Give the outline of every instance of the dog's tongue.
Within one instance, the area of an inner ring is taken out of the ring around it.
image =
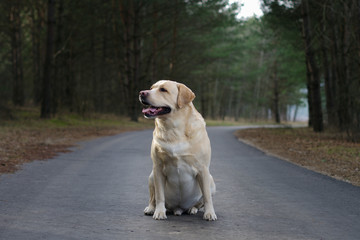
[[[148,108],[144,108],[142,111],[143,114],[151,115],[155,115],[162,110],[160,109],[162,108],[152,107],[152,106]]]

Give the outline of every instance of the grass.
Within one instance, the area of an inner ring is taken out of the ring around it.
[[[66,152],[70,146],[74,145],[80,141],[91,139],[96,137],[112,135],[127,131],[147,129],[154,126],[153,121],[140,118],[138,122],[133,122],[126,118],[112,114],[92,114],[85,118],[79,115],[70,113],[62,114],[51,119],[39,119],[39,110],[34,108],[17,108],[12,111],[13,120],[0,121],[0,173],[10,173],[16,171],[23,163],[38,160],[48,159],[53,157],[60,152]]]
[[[207,126],[242,126],[261,125],[267,125],[271,124],[272,125],[277,125],[272,122],[268,121],[253,121],[244,119],[240,119],[236,121],[233,119],[218,120],[210,119],[205,119]],[[282,124],[277,124],[280,125],[284,125]]]
[[[32,129],[57,128],[80,127],[117,127],[140,128],[144,128],[149,127],[153,125],[152,121],[140,118],[138,122],[132,122],[127,118],[122,116],[118,116],[114,114],[90,114],[85,118],[80,115],[72,113],[66,113],[60,114],[50,119],[39,119],[40,113],[37,108],[18,108],[13,111],[14,120],[0,120],[0,129],[7,128],[23,128]]]

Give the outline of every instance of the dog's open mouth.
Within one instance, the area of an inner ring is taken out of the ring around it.
[[[145,116],[146,117],[150,118],[155,117],[157,116],[166,114],[171,112],[171,108],[167,107],[161,107],[149,106],[145,106],[145,108],[143,108],[142,112]]]

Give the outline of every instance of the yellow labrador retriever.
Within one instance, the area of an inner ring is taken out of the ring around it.
[[[180,215],[185,211],[190,214],[196,214],[200,208],[204,207],[204,219],[212,221],[217,219],[213,206],[212,199],[212,194],[215,193],[215,184],[209,170],[211,155],[211,150],[210,143],[205,126],[205,122],[200,114],[195,108],[192,102],[196,95],[187,87],[183,84],[172,81],[162,80],[154,84],[150,90],[141,91],[139,97],[140,102],[147,107],[142,111],[146,118],[155,118],[155,128],[153,134],[153,139],[151,149],[151,156],[153,163],[153,168],[149,178],[149,188],[150,196],[149,205],[144,209],[144,213],[148,215],[153,215],[153,219],[166,219],[166,210],[171,211],[176,215]]]

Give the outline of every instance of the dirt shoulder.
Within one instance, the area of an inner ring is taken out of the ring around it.
[[[127,120],[111,116],[110,118],[101,116],[103,117],[99,119],[85,120],[72,117],[68,118],[59,118],[48,120],[35,120],[31,117],[19,120],[0,123],[0,174],[7,173],[12,173],[21,168],[22,164],[36,160],[43,160],[52,158],[58,154],[64,152],[68,152],[70,147],[76,145],[77,142],[92,139],[97,137],[114,135],[124,132],[145,129],[152,127],[153,123],[149,121],[142,120],[138,123],[134,123]]]
[[[261,128],[259,129],[252,129],[238,130],[235,134],[240,140],[256,147],[267,153],[281,158],[320,173],[360,186],[360,144],[348,142],[337,134],[327,133],[314,133],[311,129],[305,128],[283,128],[271,129]]]

